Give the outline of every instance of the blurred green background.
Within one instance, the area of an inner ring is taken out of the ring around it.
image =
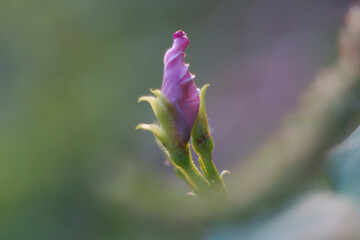
[[[179,29],[186,30],[191,42],[185,60],[191,64],[190,71],[195,74],[197,87],[211,83],[206,99],[215,141],[215,162],[219,168],[231,170],[269,134],[280,125],[280,118],[293,107],[318,70],[335,61],[337,34],[343,23],[343,16],[352,1],[338,0],[285,1],[186,0],[179,1],[147,0],[81,0],[47,1],[1,0],[0,6],[0,240],[85,239],[199,239],[211,225],[204,222],[188,222],[181,214],[181,208],[173,212],[179,201],[184,206],[201,208],[201,204],[186,196],[187,186],[173,176],[171,168],[164,166],[164,157],[150,134],[134,130],[138,122],[150,123],[155,119],[149,106],[137,103],[138,96],[149,94],[149,88],[160,88],[162,79],[163,55],[172,42],[172,33]]]

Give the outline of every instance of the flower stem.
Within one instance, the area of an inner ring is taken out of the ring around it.
[[[218,171],[212,159],[211,153],[209,154],[203,154],[199,156],[199,162],[202,167],[202,170],[206,178],[210,183],[212,188],[217,192],[221,192],[226,195],[227,191],[224,183],[218,172]]]
[[[200,172],[195,165],[192,159],[190,152],[189,143],[187,145],[176,151],[171,151],[170,158],[175,167],[179,170],[186,179],[189,184],[197,195],[201,198],[206,195],[212,190],[209,183]]]
[[[195,194],[200,198],[204,198],[204,197],[208,196],[211,191],[211,189],[210,185],[207,181],[202,175],[197,168],[193,162],[191,160],[189,165],[183,167],[179,167],[180,170],[183,174],[193,189]]]

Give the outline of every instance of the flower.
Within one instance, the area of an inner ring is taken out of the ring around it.
[[[189,72],[189,65],[184,63],[185,50],[189,43],[189,39],[184,31],[180,30],[173,34],[173,43],[171,48],[166,53],[164,59],[164,70],[163,81],[161,89],[161,93],[166,96],[176,109],[176,113],[174,117],[177,132],[180,139],[185,143],[189,141],[191,130],[195,119],[198,113],[200,101],[199,96],[199,91],[196,87],[194,81],[195,76]]]

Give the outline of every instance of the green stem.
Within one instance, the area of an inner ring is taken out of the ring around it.
[[[226,195],[227,190],[223,181],[219,174],[217,169],[212,159],[211,153],[209,154],[203,154],[199,156],[199,162],[202,167],[203,172],[205,176],[209,181],[212,187],[215,191],[222,192]]]
[[[194,194],[195,193],[201,198],[208,196],[211,190],[210,184],[207,181],[202,175],[197,168],[193,162],[194,161],[189,161],[191,162],[187,165],[183,167],[179,167],[180,170],[183,174],[191,186],[194,190]]]
[[[198,197],[202,198],[209,194],[211,190],[210,184],[208,182],[200,172],[195,165],[192,159],[190,152],[189,143],[187,145],[180,149],[176,151],[172,151],[170,155],[171,160],[174,165],[181,173],[185,177],[187,181],[194,191],[194,193],[198,195]]]

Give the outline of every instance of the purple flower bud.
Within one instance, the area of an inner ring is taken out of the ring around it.
[[[195,76],[189,72],[189,65],[184,63],[185,50],[189,43],[189,41],[185,32],[181,30],[175,32],[173,37],[174,39],[172,47],[166,52],[164,59],[164,72],[163,81],[161,89],[162,94],[166,96],[174,106],[177,111],[175,117],[175,121],[178,134],[182,141],[182,142],[187,143],[190,137],[190,133],[195,119],[199,110],[199,91],[196,87],[194,81]]]

